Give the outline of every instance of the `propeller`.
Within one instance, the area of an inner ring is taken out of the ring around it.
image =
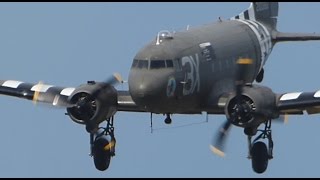
[[[108,86],[114,86],[119,83],[123,82],[121,75],[119,73],[115,73],[110,77],[101,83],[103,83],[104,84],[97,89],[89,96],[87,96],[83,98],[79,101],[75,103],[70,102],[66,99],[62,99],[61,100],[60,95],[55,95],[53,102],[49,102],[49,103],[53,103],[54,106],[60,107],[75,108],[73,107],[80,108],[81,108],[85,106],[93,100],[96,99],[99,94],[102,90]],[[40,93],[45,89],[52,87],[52,86],[45,85],[41,80],[36,86],[35,86],[33,95],[31,95],[32,101],[35,105],[39,102],[43,100],[42,98],[46,99],[44,96],[50,96],[50,94],[43,94],[40,96]],[[39,101],[39,97],[42,97],[41,100]]]
[[[279,118],[273,120],[273,122],[279,123],[288,124],[289,120],[289,115],[287,114],[282,114],[284,115],[280,115]]]
[[[103,82],[104,83],[101,87],[97,89],[89,96],[87,96],[82,99],[72,106],[75,107],[80,108],[91,102],[92,100],[96,99],[100,92],[108,86],[110,86],[108,85],[114,86],[119,83],[123,82],[121,75],[118,73],[114,73],[113,76],[110,77]]]
[[[245,86],[245,81],[247,78],[250,66],[253,62],[253,60],[251,59],[246,58],[244,59],[239,59],[236,63],[236,71],[234,81],[235,79],[235,96],[237,104],[235,108],[237,112],[243,114],[247,112],[247,108],[242,106],[243,96],[242,97],[243,91],[243,86]],[[222,125],[217,134],[210,145],[210,150],[214,153],[222,157],[224,157],[225,156],[224,149],[229,130],[232,124],[230,119],[226,119],[228,120]]]
[[[104,147],[103,149],[107,151],[113,150],[111,149],[115,147],[115,140],[113,140],[110,142],[105,146]]]
[[[210,146],[211,151],[216,154],[222,157],[226,156],[225,155],[225,153],[223,152],[227,136],[228,133],[231,126],[232,125],[230,121],[226,121],[219,130],[215,140]]]
[[[248,74],[247,73],[249,69],[248,69],[252,63],[253,62],[252,59],[239,59],[237,62],[237,67],[235,80],[236,96],[238,103],[240,103],[242,95],[243,86],[245,85],[245,79],[246,79]]]
[[[40,92],[43,86],[43,82],[42,81],[38,81],[40,82],[35,86],[39,87],[35,90],[33,97],[32,102],[36,105],[38,101]]]

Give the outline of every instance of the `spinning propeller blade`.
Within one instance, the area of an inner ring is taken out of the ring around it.
[[[35,89],[32,101],[35,105],[37,104],[40,92],[40,91],[43,86],[43,82],[41,81],[39,81],[39,82],[36,86],[39,88]]]
[[[239,104],[240,104],[242,100],[243,88],[245,85],[249,70],[247,69],[253,64],[253,60],[248,58],[240,58],[236,63],[236,71],[234,80],[235,92],[238,105]],[[226,141],[231,125],[232,125],[231,120],[227,119],[227,120],[222,126],[219,130],[216,137],[210,146],[211,151],[216,154],[223,157],[225,156],[224,150]]]
[[[281,123],[288,124],[289,120],[289,115],[287,114],[283,114],[285,115],[280,115],[279,118],[272,120],[277,123]]]
[[[216,154],[222,157],[226,156],[225,155],[224,152],[224,148],[227,136],[228,133],[231,126],[232,125],[230,121],[226,121],[222,127],[219,130],[215,140],[210,146],[211,151]]]
[[[251,59],[245,58],[247,59],[240,59],[237,61],[236,68],[236,75],[234,79],[235,81],[236,97],[237,95],[238,100],[240,100],[242,93],[243,86],[245,85],[245,81],[248,74],[248,69],[253,62],[253,60]]]
[[[105,146],[104,147],[103,149],[107,151],[110,151],[115,145],[115,141],[113,140]]]
[[[56,88],[50,85],[46,85],[41,81],[33,87],[29,93],[23,96],[30,96],[30,97],[32,101],[36,106],[40,102],[44,103],[40,105],[45,105],[45,103],[48,103],[58,108],[70,108],[83,106],[87,103],[96,98],[102,90],[108,86],[114,86],[118,84],[119,83],[123,83],[123,79],[119,73],[115,73],[110,77],[101,83],[103,83],[103,85],[98,88],[89,96],[85,98],[81,101],[76,103],[72,103],[68,101],[67,97],[60,94],[53,94],[54,90],[53,91],[47,92],[48,89],[52,87]],[[73,89],[75,88],[71,88],[69,89]]]
[[[111,85],[115,85],[119,83],[122,83],[123,81],[122,76],[118,73],[114,73],[113,76],[112,76],[104,81],[105,83]]]
[[[93,92],[90,96],[86,96],[85,98],[74,105],[78,107],[83,106],[87,103],[89,103],[92,99],[96,99],[100,92],[102,90],[108,86],[110,86],[108,85],[114,86],[119,83],[123,82],[121,75],[118,73],[114,73],[111,77],[104,81],[104,85],[94,91]]]

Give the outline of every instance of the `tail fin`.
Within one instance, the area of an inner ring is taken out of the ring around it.
[[[257,21],[263,24],[272,30],[276,30],[277,24],[277,20],[279,8],[279,3],[277,2],[252,2],[247,10],[232,18],[230,19],[232,20],[236,19],[247,20]]]
[[[277,29],[277,21],[279,9],[279,3],[277,2],[252,2],[249,8],[243,12],[236,16],[231,18],[231,20],[239,19],[244,20],[250,20],[259,22],[266,26],[271,33],[272,39],[273,44],[280,42],[291,41],[303,41],[316,40],[320,40],[320,34],[316,33],[288,33],[278,32]]]

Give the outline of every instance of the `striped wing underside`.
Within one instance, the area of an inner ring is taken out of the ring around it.
[[[12,96],[29,100],[33,100],[37,102],[47,103],[58,107],[68,107],[69,103],[68,102],[68,97],[72,94],[75,89],[75,88],[68,87],[68,88],[49,85],[39,83],[37,84],[26,83],[19,81],[8,80],[4,81],[5,80],[0,80],[0,94],[5,95]]]
[[[0,95],[5,95],[25,99],[47,104],[57,107],[62,107],[64,108],[72,106],[68,101],[69,96],[74,92],[76,88],[70,87],[61,87],[50,85],[38,83],[39,84],[25,83],[20,81],[6,80],[0,80]],[[118,91],[118,111],[139,112],[145,112],[145,110],[137,106],[132,99],[128,91]]]
[[[283,113],[288,114],[301,114],[305,111],[309,114],[315,114],[320,113],[320,89],[319,91],[313,92],[303,92],[289,93],[283,94],[279,97],[277,105],[278,110]]]

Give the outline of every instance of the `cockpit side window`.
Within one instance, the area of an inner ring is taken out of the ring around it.
[[[156,69],[165,68],[166,66],[165,65],[165,61],[163,60],[152,60],[150,65],[150,69]]]
[[[173,61],[171,60],[166,60],[166,67],[169,68],[173,68]]]
[[[138,65],[138,60],[135,59],[132,64],[132,68],[136,68]]]

